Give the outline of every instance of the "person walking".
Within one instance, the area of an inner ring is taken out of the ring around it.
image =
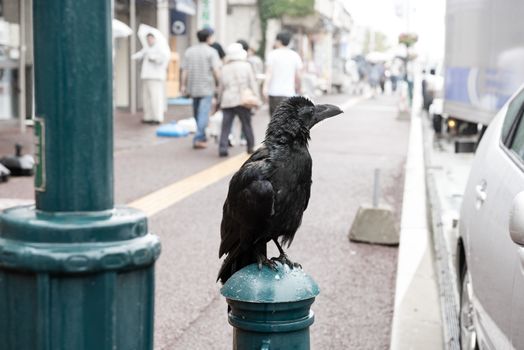
[[[148,46],[143,48],[139,51],[132,55],[132,59],[137,60],[142,60],[141,75],[144,114],[142,122],[148,124],[159,124],[164,121],[165,101],[165,83],[167,71],[167,65],[169,59],[160,47],[153,33],[149,33],[146,37]]]
[[[197,32],[197,36],[199,43],[191,47],[186,50],[182,64],[182,79],[181,88],[182,94],[193,98],[193,110],[197,125],[197,129],[193,141],[193,149],[202,149],[207,147],[206,130],[213,97],[219,78],[220,59],[215,49],[209,46],[209,42],[211,35],[207,29],[203,29]]]
[[[251,121],[252,114],[250,109],[258,106],[260,102],[256,80],[251,65],[246,59],[247,53],[238,42],[227,46],[225,58],[226,62],[222,69],[219,88],[219,95],[223,116],[222,124],[219,142],[219,156],[224,157],[228,155],[228,141],[233,121],[235,116],[239,117],[241,124],[243,133],[246,139],[248,153],[253,153],[254,147],[254,136]]]
[[[371,89],[372,98],[375,98],[377,94],[377,89],[379,88],[383,73],[383,66],[379,63],[372,62],[369,71],[368,82]]]
[[[266,78],[263,89],[264,97],[269,99],[269,111],[271,116],[281,101],[288,97],[293,96],[300,92],[301,71],[303,66],[302,61],[299,55],[288,47],[292,37],[291,33],[284,31],[276,35],[275,49],[269,53],[266,62]]]
[[[394,59],[391,65],[391,69],[390,70],[391,74],[390,77],[392,88],[393,93],[395,93],[397,89],[397,85],[401,75],[401,64],[399,60],[398,59]]]

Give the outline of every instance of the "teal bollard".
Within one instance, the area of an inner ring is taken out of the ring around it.
[[[310,344],[309,327],[314,323],[314,313],[310,308],[319,292],[319,288],[315,281],[301,269],[291,269],[285,265],[278,264],[276,271],[265,266],[259,271],[257,264],[252,264],[235,273],[222,287],[221,292],[230,307],[229,322],[234,328],[233,341],[233,350],[310,350]]]

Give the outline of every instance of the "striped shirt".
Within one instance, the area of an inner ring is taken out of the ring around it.
[[[181,68],[187,72],[187,92],[192,97],[200,97],[213,95],[215,90],[215,80],[213,74],[213,68],[219,68],[221,63],[217,51],[205,43],[200,43],[187,49],[185,53]]]

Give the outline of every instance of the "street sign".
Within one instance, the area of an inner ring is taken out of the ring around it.
[[[212,0],[202,0],[198,2],[197,15],[197,27],[199,30],[206,27],[209,27],[214,29],[215,25],[215,2]]]
[[[171,10],[170,13],[170,30],[172,35],[185,35],[187,32],[187,15],[184,13],[175,10]]]

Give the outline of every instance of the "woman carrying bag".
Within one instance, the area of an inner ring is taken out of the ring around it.
[[[225,64],[222,69],[219,92],[220,100],[220,104],[223,114],[219,145],[219,156],[223,157],[228,156],[228,138],[231,131],[232,124],[235,116],[238,116],[241,122],[242,130],[247,142],[247,152],[252,154],[254,146],[254,136],[251,121],[251,109],[259,107],[261,102],[258,93],[258,89],[251,64],[246,60],[247,56],[247,52],[242,48],[241,44],[235,43],[228,46],[226,50]]]

